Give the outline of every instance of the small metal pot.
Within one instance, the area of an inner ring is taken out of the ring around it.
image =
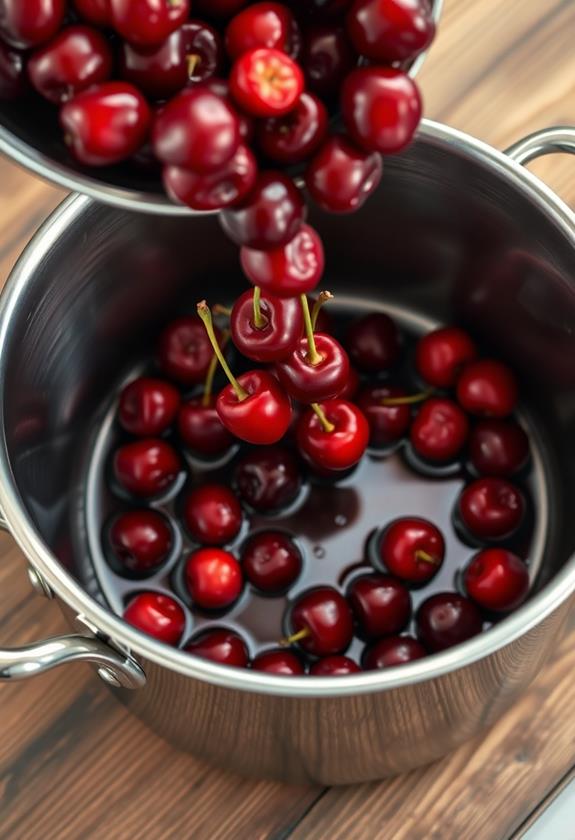
[[[162,645],[130,628],[106,608],[96,586],[86,537],[85,472],[101,405],[118,378],[118,359],[137,358],[161,324],[176,313],[184,298],[192,301],[216,288],[223,301],[243,288],[234,247],[226,240],[214,215],[178,220],[108,209],[85,197],[67,199],[38,232],[11,275],[0,301],[0,505],[5,523],[29,560],[33,583],[44,595],[55,596],[79,633],[0,654],[0,679],[19,679],[71,661],[88,660],[131,708],[155,729],[200,756],[248,774],[327,784],[358,782],[397,773],[434,760],[491,724],[527,686],[553,650],[575,593],[575,524],[568,506],[575,492],[575,215],[520,163],[550,151],[575,151],[575,130],[556,128],[533,135],[504,154],[457,131],[427,121],[409,151],[388,161],[380,190],[357,215],[342,218],[315,213],[314,220],[326,242],[330,288],[377,305],[407,308],[435,321],[468,323],[501,358],[508,359],[521,374],[545,434],[540,444],[546,477],[545,546],[533,596],[523,607],[484,634],[445,652],[398,668],[340,678],[288,678],[223,667]]]

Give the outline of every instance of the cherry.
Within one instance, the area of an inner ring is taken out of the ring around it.
[[[247,453],[236,464],[233,475],[233,485],[243,503],[248,505],[251,509],[260,513],[268,513],[282,510],[290,505],[297,497],[301,489],[302,479],[297,460],[288,449],[280,447],[267,447]]]
[[[434,330],[420,339],[417,344],[415,354],[415,366],[423,380],[433,386],[439,388],[448,388],[454,386],[463,366],[477,357],[477,348],[468,334],[463,330],[457,327],[447,327]]]
[[[193,399],[186,402],[181,406],[178,416],[178,433],[185,446],[193,452],[205,456],[217,456],[227,451],[233,444],[234,438],[223,425],[217,413],[215,398],[209,395],[207,401],[203,398]]]
[[[257,164],[253,154],[248,146],[240,144],[232,158],[220,169],[213,173],[200,174],[186,168],[177,166],[166,166],[163,171],[163,183],[168,194],[175,200],[199,211],[212,211],[228,207],[242,201],[252,189],[256,181],[257,173]]]
[[[351,359],[360,370],[372,373],[380,373],[388,371],[398,360],[400,352],[400,340],[397,328],[393,320],[386,314],[378,312],[365,315],[354,321],[348,329],[346,335],[345,344]]]
[[[233,555],[220,548],[209,547],[196,550],[189,555],[185,564],[185,579],[187,588],[195,606],[208,610],[220,610],[228,607],[237,600],[241,593],[243,586],[243,581],[240,565]]]
[[[518,398],[518,386],[514,375],[510,368],[499,361],[487,359],[472,362],[465,367],[457,383],[457,398],[462,407],[469,413],[484,416],[503,418],[511,414],[515,409]]]
[[[293,297],[312,291],[317,285],[323,273],[324,265],[324,253],[321,240],[315,229],[303,223],[298,232],[288,244],[271,250],[263,251],[242,247],[240,254],[241,264],[245,274],[252,284],[260,286],[278,297]]]
[[[108,0],[110,11],[110,23],[123,39],[140,47],[154,47],[166,40],[171,33],[184,23],[189,14],[190,7],[189,0]]]
[[[73,4],[77,12],[83,19],[97,26],[104,27],[111,25],[111,16],[109,0],[73,0]]]
[[[213,545],[221,545],[231,542],[239,533],[242,523],[242,511],[238,500],[232,491],[224,485],[206,483],[195,489],[186,498],[183,509],[183,518],[186,526],[194,540],[201,543]]]
[[[171,527],[163,515],[151,510],[134,510],[122,514],[115,519],[109,528],[109,541],[113,556],[113,563],[120,571],[140,575],[156,571],[167,560],[173,545],[173,535]]]
[[[422,644],[410,636],[391,636],[378,641],[366,648],[362,657],[362,663],[365,670],[375,670],[402,665],[426,656],[426,651]]]
[[[487,419],[478,422],[471,432],[469,444],[470,461],[477,472],[482,475],[488,475],[500,477],[509,477],[521,470],[525,465],[529,457],[529,439],[522,427],[517,423],[510,420]]]
[[[322,19],[333,19],[337,17],[339,20],[354,0],[308,0],[305,5],[305,11],[315,17]],[[299,5],[298,0],[294,1]]]
[[[296,298],[278,298],[266,292],[261,293],[258,287],[243,293],[235,302],[230,317],[230,327],[232,339],[237,349],[251,360],[267,363],[285,359],[292,351],[303,331],[303,319],[301,307]]]
[[[467,530],[475,537],[481,539],[497,539],[507,537],[517,530],[525,515],[525,500],[518,488],[507,480],[493,477],[479,478],[467,486],[461,494],[458,505],[458,513]]]
[[[118,418],[121,426],[128,432],[137,436],[146,437],[158,436],[170,426],[177,415],[180,404],[180,395],[176,388],[163,380],[144,377],[140,377],[123,388],[119,399]]]
[[[151,121],[151,111],[142,94],[132,85],[126,82],[110,81],[92,87],[79,93],[63,105],[60,111],[60,123],[65,135],[65,140],[70,150],[80,163],[95,166],[107,166],[121,161],[133,155],[145,142]]]
[[[8,101],[17,99],[25,95],[28,87],[26,71],[26,61],[23,53],[0,42],[0,100]]]
[[[146,438],[119,447],[114,455],[113,464],[113,469],[116,480],[123,489],[136,496],[147,498],[156,496],[168,490],[176,480],[181,469],[181,462],[174,448],[164,440],[152,438]]]
[[[508,612],[519,606],[524,600],[527,595],[529,587],[529,575],[526,565],[517,555],[500,548],[489,548],[481,551],[471,560],[464,573],[464,584],[469,596],[477,604],[484,609],[496,612]]]
[[[326,135],[328,120],[327,109],[321,100],[313,94],[304,92],[293,109],[283,117],[273,117],[258,123],[256,134],[258,145],[266,157],[282,164],[295,164],[308,159],[320,146]]]
[[[355,369],[349,366],[348,378],[344,388],[338,395],[339,398],[350,402],[354,401],[356,395],[360,385],[360,380],[359,375]]]
[[[386,527],[379,543],[379,555],[389,572],[402,580],[417,584],[427,583],[439,570],[445,557],[445,541],[439,529],[426,519],[413,517],[403,517],[395,520]]]
[[[339,26],[328,25],[311,28],[305,33],[302,60],[307,86],[313,92],[322,98],[329,100],[338,96],[345,78],[357,64],[357,58],[348,40],[344,30]]]
[[[221,74],[225,65],[225,54],[224,45],[218,31],[202,20],[189,20],[177,30],[181,35],[183,41],[186,60],[187,78],[188,83],[196,83],[205,81]]]
[[[430,0],[356,0],[347,16],[347,31],[353,45],[359,54],[377,63],[387,64],[409,60],[427,48],[435,36],[435,25]]]
[[[329,139],[311,162],[305,175],[306,185],[314,201],[321,207],[329,212],[342,213],[354,212],[361,207],[380,182],[382,171],[381,157],[376,153],[371,153],[358,149],[343,136],[339,135]]]
[[[377,447],[390,445],[403,437],[408,430],[411,420],[411,408],[407,401],[409,398],[404,389],[394,386],[383,386],[377,385],[364,387],[359,393],[356,400],[358,406],[364,414],[368,422],[370,430],[370,445]],[[390,400],[390,404],[386,404],[386,400]]]
[[[201,631],[185,645],[184,650],[196,656],[222,664],[235,667],[246,668],[249,660],[249,652],[245,641],[239,634],[226,628],[216,627]]]
[[[239,12],[230,22],[226,31],[226,46],[228,54],[233,61],[245,52],[258,48],[276,49],[282,51],[295,58],[300,46],[300,34],[292,14],[286,6],[275,2],[259,2],[251,5]]]
[[[353,660],[346,656],[340,655],[332,655],[320,659],[313,663],[309,672],[311,676],[341,676],[357,673],[362,670]]]
[[[257,655],[252,662],[251,666],[253,670],[257,671],[270,673],[283,676],[300,675],[305,674],[305,668],[300,658],[294,652],[279,649],[265,651]]]
[[[419,640],[429,651],[434,652],[443,650],[465,641],[481,633],[483,625],[481,614],[475,604],[468,599],[454,592],[441,592],[434,595],[425,600],[420,606],[416,616],[417,630]]]
[[[336,399],[326,401],[320,406],[315,405],[302,414],[297,423],[296,432],[297,442],[301,452],[316,466],[324,470],[346,470],[357,464],[366,450],[369,436],[369,426],[362,412],[354,404],[341,400]]]
[[[348,593],[348,599],[358,625],[361,635],[366,638],[378,638],[385,635],[392,635],[400,633],[407,625],[411,617],[411,597],[405,586],[393,577],[380,574],[365,574],[353,580]]]
[[[157,99],[168,99],[185,87],[188,80],[188,71],[184,40],[180,29],[174,32],[164,41],[156,47],[138,48],[127,42],[122,43],[119,55],[120,73],[122,77],[138,87],[148,96]]]
[[[442,398],[430,398],[421,407],[412,425],[410,435],[411,444],[416,452],[425,459],[432,462],[441,463],[452,460],[460,453],[464,446],[468,435],[469,425],[466,415],[453,401]]]
[[[241,563],[245,576],[255,588],[267,594],[280,594],[288,589],[296,580],[302,570],[302,555],[294,541],[286,534],[280,531],[266,531],[251,536],[242,549]]]
[[[377,151],[384,154],[398,153],[409,144],[420,121],[422,108],[421,98],[415,82],[405,73],[398,69],[387,67],[367,67],[354,70],[346,79],[343,85],[341,103],[342,115],[349,134],[357,144],[368,151]]]
[[[220,19],[229,19],[247,5],[248,0],[195,0],[194,5],[194,10],[203,15]]]
[[[51,39],[61,27],[64,17],[67,5],[65,0],[2,0],[0,11],[0,38],[13,47],[24,49],[35,47]]]
[[[219,218],[226,233],[237,245],[260,250],[270,249],[285,245],[293,239],[305,219],[305,203],[300,191],[289,177],[279,172],[267,171],[260,174],[253,189],[247,198],[240,206],[224,210]]]
[[[238,112],[239,126],[241,139],[247,144],[251,143],[255,130],[255,120],[246,114]],[[205,86],[217,95],[226,98],[230,103],[234,107],[229,94],[229,87],[228,82],[224,79],[212,77],[205,82]]]
[[[187,167],[201,174],[213,173],[226,165],[237,151],[241,139],[239,118],[227,99],[211,90],[209,84],[201,84],[180,92],[163,107],[156,116],[152,133],[152,140],[154,152],[158,159],[165,164]]]
[[[290,636],[285,643],[297,643],[308,653],[318,656],[326,656],[344,653],[353,638],[353,616],[345,598],[335,588],[328,586],[321,586],[301,594],[293,605],[289,614]]]
[[[178,319],[170,323],[161,334],[158,342],[157,355],[159,366],[166,375],[180,383],[187,386],[200,383],[204,380],[214,354],[211,344],[203,326],[196,316],[186,316]],[[216,327],[215,331],[217,340],[220,340],[220,334]]]
[[[142,592],[134,597],[129,603],[124,612],[123,616],[124,620],[141,631],[169,645],[177,645],[181,638],[185,628],[185,613],[179,603],[171,597],[155,592]]]
[[[301,338],[292,352],[285,360],[276,363],[276,370],[280,383],[293,398],[303,403],[315,403],[338,396],[346,386],[349,373],[349,361],[345,350],[333,336],[315,333],[311,344],[308,338]]]
[[[285,53],[276,49],[258,48],[242,53],[234,63],[229,76],[230,91],[233,98],[243,110],[256,117],[269,117],[280,116],[287,113],[294,108],[304,89],[304,77],[299,65]]]

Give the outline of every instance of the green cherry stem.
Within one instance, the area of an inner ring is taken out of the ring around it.
[[[283,647],[287,647],[300,641],[308,637],[312,633],[306,626],[299,631],[284,638],[279,641],[279,645]]]
[[[209,407],[215,375],[219,361],[217,355],[214,353],[208,368],[204,384],[204,388],[202,400],[202,407]],[[229,340],[230,334],[229,330],[223,330],[220,348],[224,348]]]
[[[316,403],[311,403],[310,406],[320,421],[324,431],[327,433],[332,433],[335,429],[335,425],[328,420],[323,409],[320,404]]]
[[[393,397],[386,397],[382,398],[381,403],[384,406],[396,406],[417,404],[418,403],[426,400],[433,394],[433,390],[427,390],[425,391],[410,395]]]
[[[260,301],[261,295],[261,290],[259,286],[255,286],[253,294],[253,322],[256,329],[262,329],[266,324],[266,319],[262,316],[261,311]]]
[[[231,315],[232,309],[221,304],[215,304],[212,308],[212,313],[215,315],[220,315],[228,317]]]
[[[309,307],[306,295],[302,294],[300,298],[304,321],[306,335],[308,346],[307,361],[313,366],[320,364],[323,360],[323,358],[317,350],[315,343],[313,326],[310,314]]]
[[[246,399],[249,395],[247,391],[242,387],[231,371],[221,350],[214,331],[211,312],[205,300],[197,303],[197,311],[199,316],[203,322],[215,355],[228,379],[239,401]]]
[[[435,557],[424,550],[419,549],[415,551],[415,559],[436,566],[440,565],[440,561]]]
[[[318,317],[321,309],[323,305],[334,298],[333,294],[328,291],[321,291],[314,303],[311,316],[312,327],[315,332]]]

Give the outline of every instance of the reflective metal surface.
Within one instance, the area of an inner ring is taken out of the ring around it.
[[[575,523],[568,505],[575,489],[575,216],[542,182],[499,152],[452,129],[426,122],[415,143],[405,154],[389,160],[380,190],[358,215],[342,218],[316,213],[312,220],[326,241],[328,288],[354,294],[366,301],[388,302],[439,321],[466,322],[495,354],[512,362],[547,437],[540,444],[552,488],[547,545],[534,596],[521,609],[481,636],[451,650],[399,668],[342,678],[285,678],[249,671],[228,669],[162,645],[123,624],[103,604],[89,560],[86,536],[83,481],[104,400],[122,376],[118,358],[129,368],[166,320],[206,295],[225,301],[243,289],[235,248],[226,240],[214,216],[171,219],[124,213],[79,197],[66,201],[39,232],[16,267],[0,300],[0,478],[0,506],[15,538],[61,602],[71,622],[81,612],[87,625],[129,650],[146,672],[146,687],[123,698],[154,728],[207,758],[250,774],[331,783],[346,783],[398,772],[434,759],[490,724],[528,683],[554,647],[575,590]]]

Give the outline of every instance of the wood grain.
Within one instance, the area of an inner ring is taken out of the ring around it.
[[[41,836],[45,840],[121,840],[134,837],[206,840],[339,840],[506,840],[571,769],[575,756],[575,680],[575,635],[573,631],[560,647],[558,655],[523,698],[482,741],[474,741],[434,766],[392,780],[352,788],[327,790],[250,782],[205,766],[159,740],[119,706],[85,666],[77,666],[0,689],[0,839],[17,840]],[[575,3],[571,0],[447,0],[439,36],[420,78],[428,116],[448,123],[502,148],[529,132],[555,123],[575,123],[575,51]],[[65,630],[57,608],[30,593],[23,558],[7,536],[0,537],[1,644],[22,644]],[[6,162],[0,162],[0,276],[4,278],[30,235],[64,194]],[[537,161],[531,168],[575,206],[574,160],[564,156]]]

